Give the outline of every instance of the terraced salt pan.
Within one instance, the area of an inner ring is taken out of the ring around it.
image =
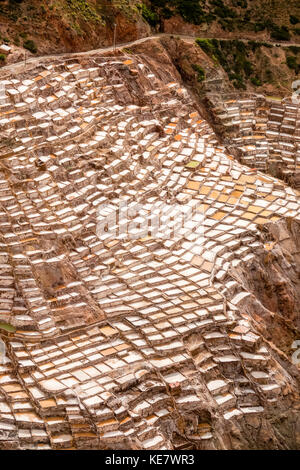
[[[7,98],[0,108],[0,123],[4,138],[0,146],[1,256],[1,319],[16,327],[15,337],[8,339],[10,363],[0,366],[0,430],[6,430],[8,422],[12,428],[11,448],[107,448],[115,445],[136,446],[146,449],[171,448],[173,443],[162,430],[167,421],[191,412],[198,417],[188,439],[215,443],[218,437],[201,415],[204,404],[217,410],[217,418],[229,420],[250,414],[263,414],[262,397],[271,405],[288,378],[277,368],[275,377],[267,371],[274,366],[273,352],[268,346],[262,348],[257,334],[239,306],[249,297],[228,274],[229,268],[252,260],[260,243],[255,238],[257,224],[276,221],[283,216],[299,218],[298,194],[283,183],[238,163],[219,145],[211,128],[195,111],[188,93],[176,82],[166,83],[139,58],[89,58],[82,64],[72,60],[32,71],[29,77],[14,77],[7,81]],[[117,210],[120,202],[141,203],[143,210],[136,223],[150,215],[154,204],[195,206],[204,220],[198,234],[197,213],[187,226],[176,231],[177,238],[163,235],[168,230],[175,230],[173,220],[164,217],[159,238],[147,233],[137,239],[118,237],[130,219],[115,222],[113,235],[108,231],[97,233],[97,215],[108,204]]]

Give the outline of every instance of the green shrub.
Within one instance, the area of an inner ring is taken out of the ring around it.
[[[274,39],[282,41],[289,41],[290,39],[290,34],[288,29],[286,26],[282,26],[280,27],[277,25],[273,25],[271,32],[271,37]]]
[[[294,56],[287,56],[286,61],[287,66],[291,69],[295,70],[295,71],[297,74],[300,69],[300,64],[297,63],[297,58]]]
[[[273,45],[266,42],[262,42],[261,45],[262,46],[263,46],[270,49],[273,48]]]
[[[274,45],[265,42],[257,41],[250,40],[249,42],[248,40],[248,44],[251,48],[252,52],[255,52],[257,49],[263,47],[261,46],[268,48],[272,48],[273,46]]]
[[[243,66],[246,77],[249,77],[253,72],[253,67],[250,61],[246,60],[243,61]]]
[[[256,76],[251,78],[251,83],[256,86],[261,86],[261,80]]]
[[[223,0],[211,0],[211,4],[215,7],[213,11],[213,12],[216,16],[222,20],[223,19],[231,18],[235,18],[238,16],[236,12],[232,9],[228,7],[224,4]],[[232,23],[225,23],[221,21],[220,22],[223,27],[227,28],[231,26],[232,28]]]
[[[199,39],[196,39],[196,44],[217,63],[222,66],[235,87],[239,89],[245,89],[245,85],[244,80],[250,78],[254,71],[254,68],[252,64],[248,59],[248,50],[247,46],[243,41],[237,40]],[[249,46],[254,49],[260,46],[253,42]]]
[[[197,78],[198,82],[203,82],[205,79],[205,71],[200,65],[196,64],[192,64],[192,68],[197,72]]]
[[[14,44],[17,46],[21,45],[20,44],[20,40],[18,36],[16,35],[14,38]]]
[[[186,22],[198,25],[205,23],[211,23],[216,17],[209,11],[207,12],[203,9],[199,0],[150,0],[150,10],[156,14],[158,18],[169,18],[175,14],[180,15]]]
[[[265,24],[261,22],[257,22],[256,24],[255,22],[254,28],[255,32],[257,32],[262,31],[266,29],[266,25]]]
[[[142,4],[138,6],[142,14],[142,17],[148,22],[150,26],[155,27],[159,22],[159,17],[153,10],[149,8],[143,3]]]
[[[255,52],[257,48],[258,48],[260,47],[260,43],[256,41],[250,40],[248,43],[248,44],[250,47],[253,53],[254,52]]]
[[[297,25],[295,24],[299,23],[299,21],[298,17],[294,16],[295,15],[290,15],[290,23],[293,25]]]
[[[234,88],[235,87],[237,89],[244,89],[245,91],[246,87],[246,86],[241,77],[237,77],[239,78],[233,81]]]
[[[173,15],[173,13],[171,9],[167,7],[164,7],[162,10],[162,17],[166,19],[170,19]]]
[[[236,28],[236,24],[235,20],[228,18],[220,18],[218,21],[219,23],[225,31],[233,32]]]
[[[6,57],[5,54],[0,54],[0,62],[2,62],[2,63],[6,61]]]
[[[183,19],[187,22],[198,25],[204,23],[206,20],[206,15],[204,11],[201,7],[198,0],[176,0],[176,10],[178,14],[180,14]],[[174,2],[169,2],[172,3]]]
[[[266,69],[265,74],[265,80],[267,83],[271,83],[273,79],[273,75],[271,70],[270,69]]]
[[[25,42],[24,40],[23,47],[33,53],[36,53],[37,51],[37,47],[34,41],[32,40],[26,40]]]
[[[200,46],[203,51],[208,54],[213,53],[214,49],[212,42],[210,39],[203,39],[197,38],[196,41],[195,41],[198,46]]]
[[[243,8],[247,8],[247,0],[233,0],[233,2],[232,2],[234,6]]]
[[[294,54],[296,55],[297,54],[300,52],[300,46],[289,46],[289,50]]]
[[[244,54],[245,54],[246,51],[246,47],[243,41],[238,40],[234,40],[233,42],[233,46],[240,52]]]
[[[100,17],[97,13],[95,8],[90,4],[93,2],[88,2],[85,0],[66,0],[66,7],[75,18],[78,19],[81,17],[86,21],[92,21],[97,23],[100,22],[101,18]]]

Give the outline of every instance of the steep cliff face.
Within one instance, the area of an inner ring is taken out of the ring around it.
[[[0,1],[0,39],[38,54],[83,51],[111,45],[114,37],[114,24],[117,24],[117,42],[131,41],[148,35],[150,31],[150,25],[143,20],[136,6],[136,2],[129,2],[123,0],[115,7],[112,2],[92,0],[53,0],[49,1],[31,0],[18,1],[10,0]]]
[[[262,228],[262,238],[265,239],[264,249],[255,259],[253,265],[249,266],[247,271],[248,279],[248,286],[256,295],[265,308],[271,311],[277,312],[287,320],[291,322],[294,326],[299,328],[300,310],[300,226],[298,222],[288,219],[286,223],[271,224]]]
[[[251,312],[261,327],[264,322],[263,318],[268,319],[263,327],[265,336],[287,355],[291,355],[291,348],[293,341],[297,339],[296,334],[300,326],[300,225],[296,220],[286,219],[288,220],[262,226],[257,236],[260,242],[256,255],[251,263],[234,270],[234,278],[239,279],[239,283],[255,296],[255,306]]]

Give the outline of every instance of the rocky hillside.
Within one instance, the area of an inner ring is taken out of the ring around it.
[[[134,2],[123,0],[116,2],[109,0],[49,0],[0,0],[0,33],[2,41],[19,46],[24,47],[33,53],[53,53],[58,52],[86,50],[112,44],[113,38],[114,24],[117,23],[118,42],[130,41],[148,35],[150,28],[147,22],[142,19],[141,15]]]
[[[0,0],[0,40],[18,47],[24,47],[33,53],[43,53],[86,50],[112,44],[113,40],[114,24],[117,25],[117,42],[131,41],[155,32],[221,37],[249,37],[282,41],[300,42],[300,9],[298,0],[286,2],[279,0],[251,0],[251,8],[248,0],[119,0]]]
[[[280,40],[299,40],[300,26],[300,9],[298,0],[292,0],[288,3],[281,0],[184,0],[148,0],[143,8],[143,16],[153,25],[162,31],[182,34],[187,33],[205,33],[211,36],[241,37],[242,35]]]
[[[185,38],[172,35],[165,35],[153,43],[149,41],[125,48],[127,53],[138,54],[143,54],[161,64],[165,67],[166,61],[165,53],[170,58],[180,75],[182,80],[192,93],[196,94],[196,100],[205,103],[200,112],[211,122],[206,101],[208,94],[233,93],[237,95],[246,92],[262,94],[279,97],[289,96],[292,91],[292,83],[298,79],[300,67],[300,46],[284,46],[278,47],[268,42],[248,40],[231,40],[203,39]]]

